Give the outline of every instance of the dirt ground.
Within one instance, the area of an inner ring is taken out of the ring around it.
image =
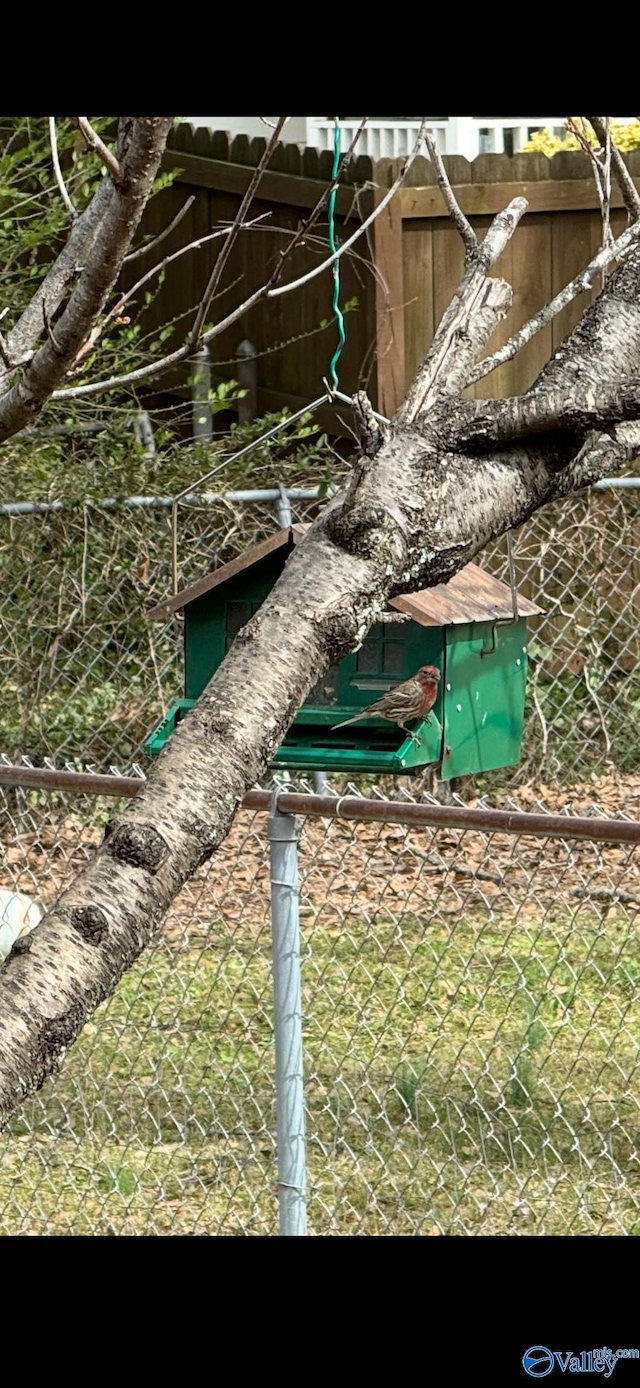
[[[631,846],[443,828],[437,829],[307,818],[302,827],[299,850],[302,917],[322,911],[323,923],[342,920],[347,912],[394,915],[418,902],[432,901],[441,916],[476,907],[537,915],[562,903],[573,911],[584,902],[604,918],[612,907],[625,907],[632,916],[640,906],[640,855]],[[241,810],[223,847],[177,897],[161,929],[165,938],[193,938],[214,915],[233,930],[240,922],[249,933],[262,928],[268,916],[268,851],[265,815]],[[5,849],[0,884],[30,893],[47,907],[93,857],[104,833],[95,823],[96,802],[77,803],[71,812],[61,804],[59,820],[50,802],[31,805],[27,816],[23,810],[4,830]],[[492,795],[492,805],[533,812],[629,819],[640,818],[640,775],[622,776],[611,773],[574,786],[569,792],[544,785],[520,788],[516,796]],[[103,801],[102,819],[114,812],[114,802]],[[469,797],[466,804],[479,804],[478,797]]]

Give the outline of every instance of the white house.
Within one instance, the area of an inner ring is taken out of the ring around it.
[[[471,117],[433,117],[430,125],[441,153],[462,155],[471,160],[481,153],[517,153],[536,130],[549,127],[559,136],[564,135],[565,117]],[[376,158],[405,156],[414,145],[422,118],[373,118],[369,119],[358,145],[358,152]],[[334,120],[330,118],[291,116],[285,126],[282,138],[286,141],[323,149],[333,148]],[[269,126],[275,123],[275,117],[186,116],[186,120],[193,124],[251,136],[268,136]],[[362,117],[340,118],[342,151],[347,150]]]

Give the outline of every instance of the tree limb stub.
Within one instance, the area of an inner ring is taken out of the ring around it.
[[[486,340],[494,292],[502,305],[506,292],[493,289],[477,264],[470,268],[383,446],[362,466],[357,485],[332,498],[293,553],[264,604],[241,632],[196,705],[177,727],[144,785],[107,835],[95,858],[38,926],[29,952],[9,959],[0,974],[0,1120],[4,1123],[24,1095],[40,1084],[92,1011],[151,940],[178,890],[224,839],[245,792],[261,778],[302,702],[323,672],[359,645],[392,596],[448,580],[492,539],[526,519],[535,509],[611,466],[640,441],[639,425],[623,423],[584,434],[585,418],[552,434],[504,443],[478,454],[456,444],[456,428],[469,431],[469,402],[453,399],[462,359],[467,365]],[[640,250],[631,253],[527,395],[527,409],[543,411],[551,400],[568,400],[576,383],[611,401],[621,374],[634,381],[640,373]],[[498,238],[492,228],[482,244],[490,261]],[[439,402],[447,394],[446,428]],[[500,414],[482,403],[491,421]]]

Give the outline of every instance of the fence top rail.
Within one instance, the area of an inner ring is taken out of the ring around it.
[[[412,827],[455,828],[519,835],[633,844],[640,843],[640,821],[599,817],[597,810],[592,817],[480,807],[450,806],[366,798],[355,795],[317,795],[306,792],[283,791],[277,794],[277,807],[282,813],[356,821],[404,824]],[[0,762],[0,787],[63,791],[121,798],[133,798],[146,783],[146,777],[64,770],[51,767],[39,768]],[[274,791],[256,789],[248,792],[242,803],[242,807],[259,811],[271,811],[274,801]]]
[[[170,509],[178,498],[182,505],[216,505],[220,503],[247,504],[274,502],[280,500],[284,494],[287,499],[309,501],[323,499],[334,491],[334,486],[326,490],[319,484],[311,487],[292,487],[234,490],[221,493],[205,492],[200,493],[188,491],[180,494],[179,498],[173,496],[138,496],[102,498],[80,497],[72,501],[55,500],[51,502],[29,501],[0,503],[0,516],[18,516],[63,511],[88,507],[97,512],[106,509],[137,508]]]

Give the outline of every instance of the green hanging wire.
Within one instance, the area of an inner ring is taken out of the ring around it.
[[[332,390],[338,390],[338,377],[336,367],[345,343],[345,336],[344,319],[339,305],[340,285],[340,263],[337,259],[332,266],[333,278],[333,288],[332,305],[338,328],[338,345],[332,357],[329,368]],[[337,188],[333,188],[329,198],[328,219],[328,233],[330,249],[333,255],[337,249],[335,237],[335,207],[337,195]],[[340,137],[339,118],[335,117],[334,122],[334,154],[332,170],[332,180],[335,180],[338,171],[340,154]]]

